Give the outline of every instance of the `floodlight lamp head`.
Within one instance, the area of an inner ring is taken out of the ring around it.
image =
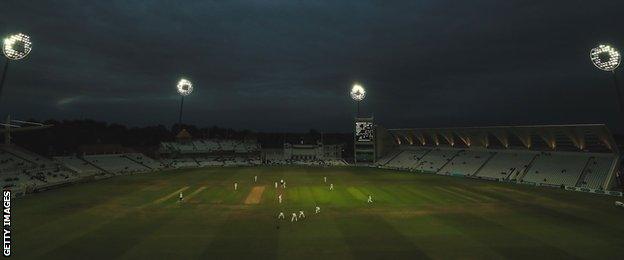
[[[191,94],[193,90],[193,86],[191,82],[189,80],[185,79],[181,79],[178,83],[177,86],[177,90],[179,94],[183,96],[187,96]]]
[[[18,33],[8,37],[3,40],[3,53],[8,59],[13,60],[20,60],[24,58],[29,54],[32,49],[32,42],[30,41],[30,37],[22,33]]]
[[[592,62],[595,66],[601,70],[605,71],[609,71],[611,72],[615,70],[619,65],[621,61],[621,55],[616,49],[611,46],[607,45],[600,45],[590,50],[590,58]]]
[[[350,95],[353,100],[358,101],[358,102],[363,100],[364,99],[366,95],[366,91],[365,90],[361,85],[356,83],[357,84],[354,84],[351,90]]]

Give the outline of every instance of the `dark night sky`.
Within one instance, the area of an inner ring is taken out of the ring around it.
[[[594,68],[588,57],[589,50],[599,43],[610,43],[624,51],[624,0],[565,1],[495,0],[485,1],[415,0],[409,1],[365,0],[343,1],[252,0],[242,1],[173,1],[0,0],[0,35],[23,31],[33,39],[33,51],[25,60],[11,64],[0,106],[0,116],[11,114],[16,118],[55,119],[89,118],[132,125],[172,124],[177,121],[179,100],[174,85],[182,75],[191,79],[197,89],[185,102],[185,122],[205,126],[215,125],[256,130],[301,131],[314,128],[325,131],[349,131],[355,107],[348,94],[351,83],[358,80],[368,89],[368,97],[362,104],[363,111],[374,114],[378,122],[387,127],[420,127],[574,123],[606,123],[616,127],[617,105],[610,75]]]

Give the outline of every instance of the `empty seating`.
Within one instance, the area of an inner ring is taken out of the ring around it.
[[[402,151],[396,156],[387,163],[386,164],[387,167],[398,169],[402,169],[411,170],[416,169],[418,163],[422,158],[422,157],[432,150],[422,148],[424,149],[406,150]]]
[[[222,160],[218,160],[220,159],[217,157],[197,157],[195,159],[199,165],[199,166],[203,167],[208,166],[224,166],[224,164]]]
[[[384,166],[387,164],[401,153],[403,151],[396,149],[398,150],[393,150],[383,157],[378,159],[376,163],[377,166]]]
[[[122,154],[114,154],[110,155],[108,154],[106,155],[92,155],[84,156],[83,158],[90,163],[95,165],[100,168],[110,173],[115,174],[124,174],[131,173],[144,172],[150,170],[145,166],[140,164],[129,159]]]
[[[435,148],[430,152],[425,155],[418,163],[416,170],[433,173],[437,172],[454,157],[454,155],[458,153],[458,150],[450,149],[445,149]]]
[[[590,156],[584,154],[568,153],[561,153],[541,152],[535,159],[531,167],[521,181],[529,182],[553,185],[575,186],[580,176],[582,171],[587,163]]]
[[[583,187],[593,189],[603,189],[616,163],[616,155],[603,153],[561,152],[557,151],[547,152],[508,149],[504,150],[490,150],[482,148],[468,149],[414,147],[402,147],[389,153],[385,157],[381,158],[375,166],[385,168],[409,170],[450,175],[461,175],[487,179],[512,181],[557,186]]]
[[[65,156],[61,157],[54,157],[55,160],[69,168],[84,176],[95,175],[103,173],[103,171],[97,168],[86,161],[82,159],[75,156]]]
[[[67,182],[71,182],[80,177],[77,173],[52,160],[28,151],[13,145],[4,145],[0,147],[0,184],[4,187],[10,187],[16,191],[28,189],[35,189]]]
[[[514,151],[498,151],[474,176],[495,179],[512,179],[523,172],[537,153],[536,152]]]
[[[196,140],[188,142],[162,142],[160,148],[160,153],[199,154],[203,154],[225,152],[242,154],[245,153],[253,153],[261,151],[258,142],[231,140],[208,139],[203,140]]]
[[[615,162],[616,158],[613,156],[596,156],[589,159],[587,166],[583,172],[582,178],[579,180],[578,187],[582,187],[596,189],[602,189],[608,177],[609,173]]]
[[[467,150],[459,151],[455,157],[438,172],[441,174],[449,174],[468,175],[472,175],[492,156],[492,152]]]
[[[162,162],[165,166],[173,168],[182,168],[195,167],[199,167],[199,165],[195,159],[191,158],[177,158],[175,159],[163,159]]]
[[[25,160],[15,156],[12,154],[7,152],[0,149],[0,172],[6,172],[18,170],[22,169],[26,169],[36,167],[36,165]]]
[[[124,155],[131,160],[136,162],[150,169],[154,170],[158,170],[164,168],[164,166],[162,163],[155,160],[140,153],[129,153]]]

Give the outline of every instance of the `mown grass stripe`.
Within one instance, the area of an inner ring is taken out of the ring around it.
[[[493,202],[500,201],[496,199],[480,193],[466,189],[462,189],[458,187],[449,187],[449,189],[464,193],[472,197],[478,198],[480,200],[488,202]]]
[[[440,187],[437,187],[435,188],[443,192],[449,193],[449,194],[453,195],[454,198],[459,198],[466,201],[473,202],[481,202],[481,201],[468,196],[462,193],[450,190],[449,189]]]
[[[158,199],[153,202],[154,204],[161,203],[172,198],[173,197],[178,195],[179,193],[184,191],[191,187],[188,186],[183,187],[165,196]]]
[[[195,196],[207,188],[208,187],[203,186],[201,187],[190,194],[184,198],[184,201],[188,201]]]
[[[423,201],[423,202],[436,203],[436,204],[441,202],[441,200],[432,196],[429,196],[432,194],[423,192],[415,187],[405,187],[404,185],[403,189],[415,195]]]
[[[358,200],[365,201],[366,201],[367,197],[367,195],[366,195],[358,189],[354,187],[348,187],[347,190],[348,193],[349,191],[349,194]]]

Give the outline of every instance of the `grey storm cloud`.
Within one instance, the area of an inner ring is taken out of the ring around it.
[[[613,88],[609,76],[594,69],[587,58],[589,49],[599,43],[610,43],[624,50],[624,35],[621,31],[624,2],[609,0],[587,1],[434,1],[430,0],[408,1],[355,0],[350,1],[170,1],[2,0],[0,4],[0,34],[23,32],[30,35],[34,43],[32,53],[23,61],[11,63],[0,106],[0,116],[11,114],[15,117],[45,119],[90,118],[134,125],[176,123],[179,101],[174,85],[181,76],[194,81],[195,91],[185,102],[186,121],[202,126],[214,125],[261,130],[299,131],[314,128],[326,131],[349,131],[355,105],[348,96],[349,86],[356,81],[367,87],[368,97],[361,105],[364,112],[374,114],[378,122],[389,127],[420,127],[504,124],[575,123],[605,123],[620,128]]]

